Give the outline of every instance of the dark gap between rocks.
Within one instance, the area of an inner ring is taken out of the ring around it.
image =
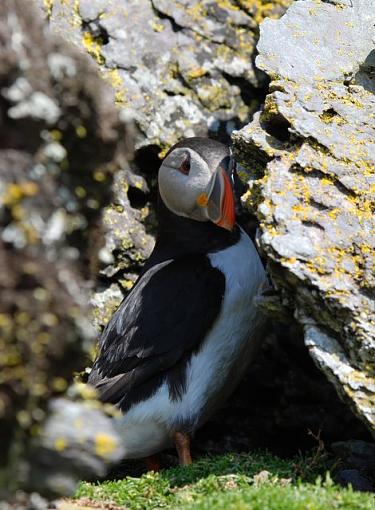
[[[268,83],[262,88],[257,88],[252,85],[249,81],[244,78],[240,77],[235,77],[223,72],[223,76],[229,84],[237,86],[240,90],[240,94],[243,101],[247,106],[251,105],[254,100],[258,100],[259,104],[264,103],[265,98],[268,92]]]
[[[148,201],[148,197],[146,193],[140,189],[134,186],[129,186],[127,194],[131,207],[136,209],[140,209],[144,207],[147,203]]]
[[[266,132],[278,140],[282,142],[287,142],[290,138],[291,133],[290,133],[289,129],[291,125],[285,118],[280,115],[275,115],[271,118],[266,120],[261,120],[261,125]]]
[[[172,30],[176,33],[182,30],[183,30],[184,27],[178,24],[173,17],[164,13],[156,8],[153,2],[151,2],[152,9],[157,16],[161,19],[165,19],[169,21],[171,24]]]
[[[107,30],[101,25],[99,20],[96,19],[91,21],[86,20],[82,20],[81,27],[82,31],[88,31],[97,42],[100,42],[101,45],[105,45],[109,43],[109,35]]]

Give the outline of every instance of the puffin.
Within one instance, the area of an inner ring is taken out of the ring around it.
[[[146,458],[155,466],[156,453],[175,445],[181,466],[191,464],[190,440],[194,433],[229,397],[254,357],[264,334],[265,319],[255,304],[267,283],[266,274],[254,244],[247,234],[236,222],[236,168],[229,147],[213,139],[195,137],[182,140],[171,148],[162,162],[158,174],[158,224],[155,247],[134,286],[111,317],[99,340],[98,353],[87,382],[95,387],[101,401],[111,403],[121,410],[120,417],[114,418],[123,443],[126,459]]]

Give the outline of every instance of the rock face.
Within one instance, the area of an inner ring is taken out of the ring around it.
[[[112,86],[111,100],[118,104],[122,119],[135,121],[135,160],[121,164],[121,171],[115,175],[114,196],[104,215],[105,231],[105,244],[99,255],[99,284],[92,299],[95,327],[103,327],[135,279],[141,265],[150,252],[153,244],[155,196],[155,178],[161,155],[169,145],[183,137],[193,135],[208,135],[225,142],[233,128],[243,125],[264,100],[266,80],[265,75],[254,67],[255,49],[259,31],[258,24],[266,17],[279,17],[290,1],[280,0],[271,3],[264,0],[196,1],[41,0],[52,29],[91,55],[104,76]],[[224,442],[228,451],[247,449],[262,446],[275,448],[283,454],[294,454],[298,448],[312,447],[314,443],[306,430],[321,431],[325,442],[348,438],[348,433],[364,438],[360,427],[337,398],[333,389],[313,364],[306,351],[300,329],[293,325],[294,330],[267,336],[261,355],[225,410],[219,414],[198,434],[195,443],[202,452],[223,450]],[[296,134],[292,142],[288,123],[276,110],[271,120],[272,103],[267,99],[260,126],[258,113],[252,124],[252,139],[242,143],[243,131],[236,144],[237,155],[263,174],[267,163],[280,154],[287,155],[289,146],[301,144],[301,136]],[[280,265],[269,263],[275,279],[284,289],[284,301],[290,305],[286,315],[294,312],[295,280],[291,284],[292,273]],[[269,63],[284,47],[297,52],[296,43],[301,43],[307,26],[290,34],[292,42],[274,38],[279,47],[266,58]],[[304,302],[310,297],[316,310],[317,297],[297,279],[300,299]],[[356,79],[368,84],[371,59],[360,66]],[[309,58],[310,52],[300,49],[298,60],[300,75],[304,71],[299,60]],[[259,181],[254,188],[251,203],[261,198]],[[325,6],[338,14],[346,12],[343,2],[338,6]],[[325,31],[326,47],[338,41]],[[311,9],[316,12],[322,7],[316,1]],[[265,117],[270,117],[265,131],[264,126]],[[304,79],[311,84],[310,73]],[[329,119],[333,112],[329,111],[324,118]],[[305,307],[298,305],[299,311],[307,311]],[[357,44],[353,36],[349,44]],[[338,48],[342,59],[343,48]],[[282,452],[281,443],[287,444]],[[327,48],[323,53],[329,58]]]
[[[171,144],[183,137],[193,135],[208,135],[225,142],[233,128],[241,126],[265,99],[265,75],[254,67],[255,49],[259,31],[258,24],[266,17],[279,17],[290,1],[280,0],[271,3],[265,0],[189,1],[61,0],[38,0],[44,7],[52,29],[91,55],[104,76],[113,85],[111,97],[119,105],[122,118],[136,121],[136,148],[134,161],[124,165],[114,184],[115,195],[104,216],[106,228],[104,249],[100,251],[99,288],[92,298],[95,327],[102,328],[135,279],[141,265],[152,249],[154,228],[155,178],[160,161],[158,157]],[[357,432],[356,423],[338,400],[321,373],[316,370],[308,356],[299,332],[271,335],[265,342],[263,352],[225,411],[217,416],[197,440],[206,452],[215,430],[221,450],[225,441],[229,451],[270,445],[279,447],[281,442],[289,444],[283,454],[295,453],[296,448],[314,446],[306,431],[322,429],[322,436],[327,442],[345,438],[348,430]],[[268,124],[267,130],[255,127],[259,115],[254,118],[252,138],[258,142],[246,142],[246,160],[263,172],[267,162],[279,154],[276,149],[285,150],[285,136],[289,138],[288,125],[277,113]],[[287,44],[289,51],[296,51],[295,42],[301,42],[304,29],[291,35],[292,39],[278,46],[276,54]],[[361,66],[357,79],[368,80],[368,63]],[[333,12],[344,12],[343,4],[332,8]],[[324,32],[328,45],[337,41]],[[298,58],[308,58],[309,54],[301,51]],[[272,148],[261,149],[266,142],[272,143]],[[266,115],[273,107],[266,102]],[[241,158],[240,141],[235,147]],[[272,135],[275,124],[279,139]],[[314,3],[313,11],[321,7]],[[280,281],[285,285],[283,272]]]
[[[375,435],[375,349],[374,294],[375,227],[374,210],[375,188],[375,104],[374,57],[375,17],[371,0],[353,0],[349,2],[319,2],[306,0],[294,2],[280,21],[266,20],[261,27],[256,64],[271,77],[270,91],[262,111],[256,114],[251,123],[233,135],[235,154],[252,176],[251,198],[260,223],[259,243],[269,262],[270,273],[286,304],[291,308],[304,328],[305,343],[317,365],[335,386],[339,394]]]
[[[91,479],[105,476],[110,466],[117,463],[122,459],[123,451],[120,438],[110,417],[105,414],[102,407],[96,400],[93,394],[91,400],[86,394],[84,400],[73,401],[67,398],[57,398],[50,401],[47,408],[48,416],[42,426],[39,436],[35,439],[31,440],[27,459],[21,462],[22,470],[21,480],[23,488],[31,492],[36,490],[45,496],[50,497],[73,494],[82,479]]]
[[[52,0],[45,3],[49,6],[49,17],[53,27],[87,49],[94,57],[115,89],[116,102],[120,105],[123,117],[135,119],[139,132],[138,145],[155,145],[161,150],[167,148],[182,138],[197,135],[227,136],[233,129],[246,121],[259,104],[253,92],[264,85],[264,75],[255,69],[253,56],[258,32],[258,24],[266,15],[277,16],[289,2],[288,0],[279,0],[271,4],[253,0],[229,1],[206,0],[202,1],[164,0],[78,0]]]
[[[112,94],[108,95],[120,108],[120,116],[127,122],[133,122],[136,128],[134,136],[136,148],[135,160],[130,165],[126,164],[114,181],[114,197],[104,216],[106,246],[100,253],[100,285],[92,298],[93,320],[97,329],[102,328],[134,282],[142,264],[153,248],[156,173],[160,163],[159,155],[181,138],[197,135],[209,135],[228,142],[231,130],[247,121],[259,106],[266,77],[254,67],[254,54],[259,22],[266,16],[278,16],[291,1],[285,0],[274,2],[248,1],[224,2],[213,0],[198,1],[144,0],[121,1],[109,0],[40,0],[52,29],[92,56],[104,77],[112,85]]]
[[[18,0],[3,0],[0,15],[0,292],[0,484],[0,494],[21,486],[56,493],[63,491],[83,474],[102,474],[107,462],[117,459],[122,450],[108,420],[99,408],[96,412],[97,427],[96,436],[102,434],[113,446],[112,451],[95,448],[97,437],[91,432],[73,435],[79,419],[83,423],[89,419],[91,411],[82,404],[52,400],[64,392],[71,381],[74,371],[82,369],[96,334],[88,319],[89,292],[93,284],[92,277],[97,271],[97,254],[103,243],[99,228],[102,209],[109,201],[116,160],[127,155],[116,144],[126,133],[96,71],[88,60],[50,34],[41,18],[29,2]],[[49,441],[48,423],[58,411],[62,434]],[[68,481],[64,474],[70,451],[69,463],[78,462]],[[73,448],[70,439],[79,435],[83,445],[81,452]],[[43,447],[45,455],[43,463],[31,452]],[[86,464],[83,472],[78,461],[82,451],[86,452]],[[47,477],[53,467],[55,478]]]
[[[140,175],[135,174],[127,167],[117,171],[113,181],[111,203],[105,210],[103,216],[103,223],[105,244],[99,253],[100,259],[99,273],[100,279],[99,287],[91,299],[92,317],[94,325],[98,331],[107,323],[110,317],[122,300],[125,294],[132,286],[143,263],[149,256],[154,245],[154,238],[146,230],[153,216],[150,206],[150,194],[148,186],[144,178]]]

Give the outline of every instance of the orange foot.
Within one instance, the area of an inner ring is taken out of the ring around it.
[[[179,459],[180,466],[186,466],[192,464],[192,460],[190,450],[190,438],[188,434],[181,432],[175,432],[173,437],[178,455]]]

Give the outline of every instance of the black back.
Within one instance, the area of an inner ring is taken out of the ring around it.
[[[175,215],[167,208],[159,197],[159,223],[155,247],[136,284],[111,318],[100,339],[100,352],[89,377],[89,382],[97,388],[102,401],[115,403],[124,411],[134,403],[147,398],[155,392],[163,381],[167,381],[171,398],[182,398],[186,383],[186,365],[192,354],[198,350],[220,311],[225,289],[225,277],[219,270],[211,266],[207,254],[229,247],[238,241],[240,234],[238,227],[230,232],[210,222],[199,222]],[[191,138],[178,143],[171,150],[177,147],[190,147],[200,154],[212,168],[229,163],[229,149],[217,141],[199,138]]]
[[[225,279],[222,273],[211,266],[208,259],[202,254],[156,265],[143,275],[112,317],[104,331],[100,343],[100,354],[90,374],[89,382],[96,386],[103,401],[119,404],[122,410],[128,409],[132,404],[149,396],[157,389],[163,380],[168,381],[170,398],[180,398],[185,388],[186,364],[193,352],[199,348],[203,339],[219,313],[225,290]]]

